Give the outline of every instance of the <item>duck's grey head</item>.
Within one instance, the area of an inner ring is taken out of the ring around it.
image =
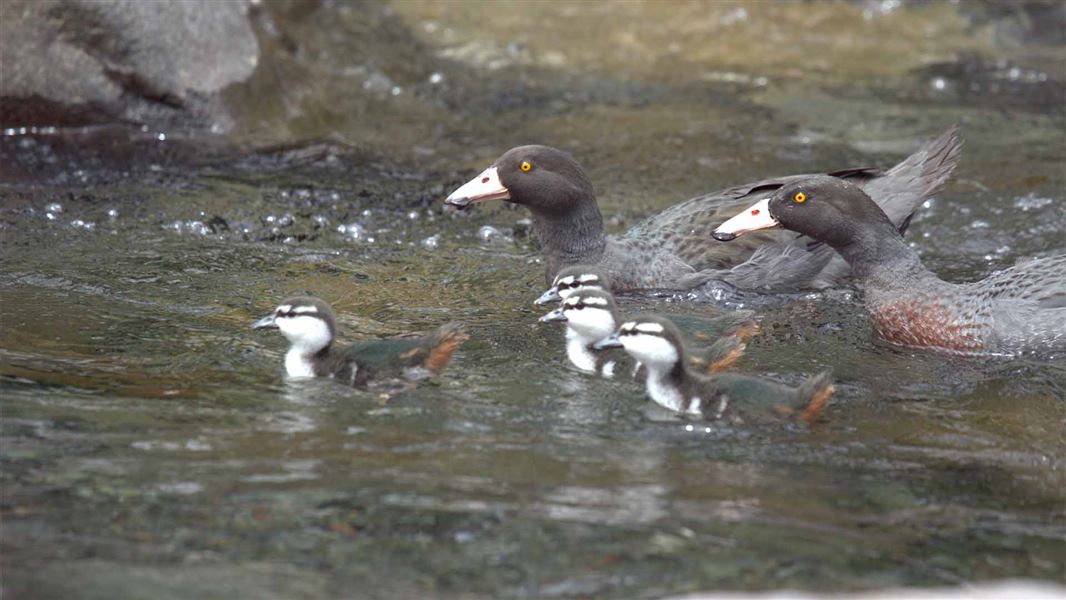
[[[597,268],[581,265],[566,267],[556,275],[550,288],[541,295],[534,303],[541,305],[566,299],[576,292],[588,289],[605,290],[610,291],[610,283],[606,276]]]
[[[540,318],[540,322],[565,321],[570,329],[582,337],[590,341],[598,340],[613,333],[617,327],[618,317],[617,307],[610,293],[600,289],[584,289],[573,293],[561,302],[559,307]]]
[[[305,354],[313,354],[330,345],[336,333],[334,316],[331,307],[321,299],[308,296],[294,296],[286,299],[270,314],[253,323],[253,329],[278,329],[289,340],[291,347]]]
[[[720,241],[729,241],[748,232],[764,229],[782,227],[808,236],[836,248],[846,246],[873,235],[886,235],[898,238],[898,230],[881,209],[862,189],[851,183],[835,177],[822,175],[808,177],[781,187],[759,202],[721,224],[712,235]]]
[[[621,347],[638,361],[650,367],[669,368],[684,360],[684,348],[679,330],[672,322],[665,318],[655,315],[644,315],[621,324],[616,333],[602,339],[593,346],[597,349]]]
[[[567,153],[552,147],[536,145],[514,147],[502,155],[488,168],[448,196],[445,203],[461,208],[477,203],[494,200],[505,200],[526,206],[535,213],[564,215],[568,213],[581,204],[595,201],[592,185],[580,165]]]

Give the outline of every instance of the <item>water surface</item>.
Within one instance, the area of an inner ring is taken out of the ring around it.
[[[565,366],[560,329],[536,324],[543,266],[516,209],[497,204],[461,214],[442,210],[441,198],[513,144],[539,142],[565,147],[588,168],[613,231],[690,195],[768,175],[893,162],[957,121],[967,142],[953,183],[916,216],[908,235],[930,267],[950,280],[971,280],[1026,257],[1064,251],[1063,45],[1009,37],[1011,21],[989,20],[951,4],[837,3],[702,5],[529,3],[485,17],[483,4],[404,3],[366,7],[326,6],[310,12],[277,4],[273,26],[303,49],[286,55],[284,40],[264,46],[276,68],[230,94],[245,115],[231,140],[140,130],[9,132],[0,141],[7,174],[1,187],[0,368],[4,588],[13,597],[649,597],[695,590],[791,588],[838,590],[941,585],[1014,577],[1066,582],[1065,371],[1061,359],[964,360],[903,350],[877,343],[852,288],[749,303],[763,326],[737,370],[787,383],[832,368],[839,386],[823,424],[734,430],[680,419],[653,408],[631,383],[597,381]],[[348,341],[428,330],[449,319],[466,322],[472,337],[440,380],[401,393],[349,389],[329,381],[287,382],[281,378],[282,338],[249,327],[287,294],[306,291],[333,303]],[[731,308],[628,297],[622,308],[682,315],[690,332]]]

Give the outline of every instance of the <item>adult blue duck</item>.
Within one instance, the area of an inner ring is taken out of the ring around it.
[[[792,182],[719,226],[713,237],[726,242],[751,232],[780,227],[803,234],[831,246],[851,265],[853,274],[863,284],[866,307],[877,333],[891,343],[963,354],[1015,354],[1027,351],[1066,351],[1066,255],[1055,255],[1030,260],[971,283],[948,283],[924,267],[917,252],[905,243],[893,222],[860,187],[837,178],[818,176]]]

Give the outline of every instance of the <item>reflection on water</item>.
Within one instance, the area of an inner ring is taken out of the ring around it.
[[[859,589],[1019,577],[1065,581],[1065,369],[1056,360],[967,361],[891,348],[874,341],[854,290],[690,306],[671,297],[623,299],[623,311],[658,310],[678,316],[690,333],[743,302],[762,325],[737,369],[795,385],[806,375],[830,368],[840,384],[824,424],[740,430],[684,420],[650,405],[631,382],[597,380],[567,368],[560,328],[538,326],[532,301],[542,290],[542,268],[522,211],[499,205],[459,214],[441,210],[441,196],[513,143],[544,142],[567,148],[587,166],[614,230],[691,194],[771,174],[893,161],[956,121],[967,141],[955,182],[916,216],[907,235],[930,267],[950,280],[966,280],[1065,245],[1061,46],[1001,43],[1001,21],[970,21],[958,5],[861,2],[784,4],[528,3],[495,13],[491,28],[480,25],[481,4],[403,2],[383,13],[344,4],[308,12],[278,6],[276,25],[307,48],[277,64],[310,70],[281,93],[268,72],[246,90],[245,141],[304,140],[332,132],[330,139],[188,168],[157,154],[159,141],[119,169],[83,158],[47,162],[83,142],[85,132],[4,135],[0,149],[19,168],[42,164],[43,186],[1,185],[0,422],[4,587],[14,595],[157,597],[172,589],[193,597],[324,597],[372,588],[387,597],[651,596],[709,588]],[[443,377],[407,391],[354,390],[326,381],[283,380],[283,339],[251,333],[251,320],[294,292],[313,292],[334,304],[345,340],[429,330],[448,320],[464,321],[472,335]],[[367,59],[360,71],[316,72],[350,55]]]

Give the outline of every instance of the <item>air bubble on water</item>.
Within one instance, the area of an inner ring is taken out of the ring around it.
[[[748,12],[742,7],[738,7],[722,16],[719,20],[720,24],[726,26],[742,21],[747,20],[748,16]]]
[[[373,70],[366,78],[363,83],[363,89],[372,92],[385,92],[397,87],[391,79],[381,71]]]
[[[204,441],[197,439],[190,439],[185,442],[185,448],[189,450],[196,451],[207,451],[212,450],[212,446],[208,443]]]
[[[990,227],[990,224],[986,221],[980,219],[973,221],[969,226],[974,229],[985,229]]]
[[[159,132],[156,137],[158,141],[166,141],[167,137],[165,133]]]
[[[1044,197],[1040,197],[1030,193],[1029,195],[1017,198],[1014,203],[1015,207],[1023,211],[1028,211],[1041,208],[1053,202],[1052,198]]]
[[[433,72],[429,78],[429,82],[434,85],[442,83],[444,79],[444,74],[437,72]]]
[[[503,238],[503,234],[496,228],[490,225],[484,225],[477,231],[478,238],[483,241],[491,241],[501,239]]]
[[[62,213],[64,209],[62,205],[58,202],[54,202],[46,205],[45,210],[51,213]]]
[[[942,91],[946,90],[948,84],[946,80],[941,77],[937,77],[932,80],[931,84],[934,90],[938,91]]]
[[[372,210],[368,208],[369,209],[365,209],[361,212],[361,216],[366,217],[370,217],[372,214]]]
[[[201,221],[193,220],[184,221],[176,220],[165,227],[178,233],[191,233],[204,236],[209,235],[211,231],[210,227]]]
[[[81,219],[74,219],[71,223],[72,227],[88,230],[93,230],[95,227],[95,223],[85,221]]]
[[[169,483],[159,484],[158,488],[161,492],[182,495],[191,495],[204,491],[204,486],[196,482],[177,482],[175,483]]]
[[[902,4],[902,0],[870,0],[865,3],[866,7],[863,11],[863,18],[868,20],[888,14],[899,8]]]
[[[407,213],[407,218],[412,221],[417,220],[420,216],[420,212],[416,210],[412,210]]]
[[[694,426],[690,424],[689,424],[685,426],[685,431],[690,432],[694,431]]]
[[[118,210],[114,208],[111,208],[107,210],[107,216],[112,220],[117,219],[119,215],[119,214]]]
[[[441,237],[440,234],[436,234],[423,239],[421,242],[422,247],[428,249],[436,249],[439,245]]]
[[[373,241],[369,238],[366,238],[366,232],[364,227],[358,223],[352,223],[345,225],[338,225],[337,232],[343,235],[353,241],[361,241],[365,239],[368,241]]]
[[[312,220],[318,225],[323,226],[327,226],[329,223],[329,219],[326,215],[317,214],[312,216]]]
[[[293,215],[287,213],[283,215],[277,219],[277,224],[281,227],[289,227],[294,223],[294,219]]]

